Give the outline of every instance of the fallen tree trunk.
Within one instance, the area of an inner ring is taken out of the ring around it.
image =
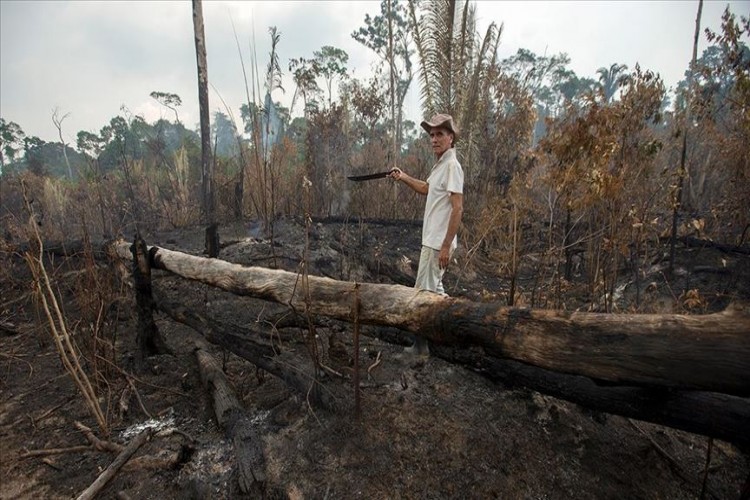
[[[239,485],[242,492],[255,494],[261,497],[264,488],[266,479],[265,466],[265,458],[260,442],[260,438],[217,362],[204,346],[199,345],[195,352],[204,385],[209,389],[213,399],[213,406],[217,422],[224,430],[227,437],[232,441],[236,459]]]
[[[719,392],[743,397],[750,395],[750,313],[733,308],[720,313],[700,316],[642,314],[612,314],[535,310],[506,307],[496,303],[475,303],[459,298],[450,298],[404,286],[365,283],[359,285],[360,310],[359,321],[364,324],[391,326],[413,332],[438,344],[460,347],[475,345],[483,347],[490,356],[520,361],[553,371],[579,375],[623,385],[646,385]],[[353,318],[351,306],[356,284],[317,277],[309,276],[310,303],[306,305],[297,273],[243,266],[215,259],[208,259],[151,246],[149,253],[153,267],[169,271],[186,278],[200,281],[233,293],[286,304],[293,308],[348,321]],[[131,259],[128,243],[115,243],[115,249],[120,258]]]
[[[248,328],[228,328],[220,322],[207,318],[184,306],[156,298],[157,308],[175,320],[192,328],[210,342],[220,346],[249,361],[269,373],[279,378],[294,391],[309,399],[314,405],[333,411],[340,409],[345,405],[346,395],[343,391],[332,387],[323,388],[315,375],[310,358],[301,358],[286,349],[281,349],[261,340],[261,334]]]
[[[42,246],[44,254],[47,254],[62,257],[70,257],[82,254],[90,249],[96,258],[102,259],[106,258],[106,253],[105,248],[112,240],[90,243],[86,241],[78,239],[79,240],[59,241],[45,241]],[[8,245],[5,250],[11,255],[15,254],[20,256],[28,252],[36,252],[36,248],[27,242],[23,242],[16,245]]]
[[[510,388],[525,388],[568,401],[589,409],[658,424],[727,441],[750,450],[750,435],[747,431],[747,424],[750,420],[750,399],[709,392],[625,386],[608,386],[600,385],[585,377],[554,372],[511,360],[493,359],[471,350],[436,347],[432,354],[453,363],[460,364]]]
[[[578,404],[589,409],[642,420],[720,439],[750,449],[750,437],[745,428],[750,418],[750,400],[716,393],[632,387],[611,387],[598,385],[586,377],[562,374],[514,361],[497,359],[484,355],[481,349],[458,349],[445,346],[433,347],[433,355],[452,363],[461,365],[507,387],[533,390]],[[158,308],[174,319],[190,326],[212,343],[219,345],[262,368],[270,368],[270,373],[280,378],[293,390],[304,397],[312,392],[311,403],[329,409],[340,409],[353,399],[349,390],[337,381],[331,380],[324,384],[316,380],[316,391],[310,391],[309,377],[298,378],[299,367],[310,363],[308,358],[286,351],[283,357],[270,347],[263,347],[260,339],[269,337],[269,333],[246,327],[225,328],[221,323],[203,317],[185,307],[157,300]],[[361,333],[392,343],[399,343],[403,340],[395,330],[384,328],[368,328]],[[300,327],[292,321],[288,326]]]

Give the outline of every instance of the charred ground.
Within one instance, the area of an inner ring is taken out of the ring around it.
[[[423,364],[404,354],[402,346],[370,338],[363,326],[361,414],[312,409],[307,400],[241,358],[216,348],[214,352],[252,419],[266,457],[266,498],[697,498],[702,490],[708,438],[593,411],[535,392],[490,381],[480,375],[433,357]],[[106,339],[114,346],[115,367],[102,368],[99,388],[112,425],[111,441],[125,443],[145,421],[179,432],[153,438],[105,489],[101,497],[160,498],[242,498],[238,491],[232,446],[215,423],[209,399],[198,375],[192,339],[198,334],[160,314],[155,317],[171,353],[149,357],[142,372],[135,369],[136,325],[130,290],[124,289],[125,299],[110,308]],[[75,425],[76,420],[98,431],[62,366],[30,294],[29,277],[24,262],[6,253],[3,292],[0,379],[1,498],[66,498],[80,494],[114,458],[114,454],[91,450],[23,458],[25,451],[89,444]],[[246,224],[222,228],[222,259],[240,264],[298,270],[307,255],[310,274],[354,281],[411,284],[418,257],[419,227],[411,223],[314,222],[308,230],[299,221],[287,220],[276,223],[273,234],[249,234]],[[680,247],[677,280],[666,282],[658,267],[638,285],[646,310],[668,312],[687,305],[706,313],[723,308],[731,299],[750,298],[749,256],[705,247]],[[228,324],[270,326],[269,320],[286,307],[236,296],[155,271],[154,291]],[[450,295],[482,300],[503,300],[509,285],[499,274],[499,263],[459,257],[446,279]],[[706,477],[706,498],[738,498],[749,468],[747,455],[728,444],[714,440]],[[352,375],[352,325],[329,321],[315,329],[328,366],[346,378]],[[51,262],[66,312],[81,340],[87,326],[75,322],[80,284],[77,259]],[[199,255],[204,247],[202,227],[145,236],[148,243]],[[593,299],[571,283],[564,307],[586,307]],[[522,257],[521,287],[534,281],[535,255]],[[304,352],[303,332],[285,331],[288,348]],[[619,300],[623,309],[633,300],[633,287],[624,277]],[[131,374],[132,391],[123,373]],[[395,342],[405,338],[393,331]]]

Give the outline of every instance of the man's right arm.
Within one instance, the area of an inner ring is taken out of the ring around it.
[[[396,167],[390,177],[403,182],[412,189],[418,193],[423,195],[427,195],[428,193],[429,186],[427,182],[414,178],[397,168]]]

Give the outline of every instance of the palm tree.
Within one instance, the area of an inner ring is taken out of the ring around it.
[[[598,85],[602,92],[606,103],[610,102],[618,88],[626,82],[628,75],[623,73],[628,69],[627,65],[614,63],[608,68],[602,67],[597,70],[599,77]]]
[[[423,113],[426,118],[438,112],[451,114],[458,119],[461,137],[461,150],[468,179],[472,178],[471,171],[472,157],[476,156],[476,132],[482,120],[484,106],[482,96],[483,82],[491,68],[495,67],[496,54],[501,32],[494,23],[490,24],[482,40],[476,35],[476,7],[468,1],[456,0],[437,0],[423,4],[423,15],[418,18],[416,0],[409,0],[409,11],[415,42],[421,63],[421,92]]]

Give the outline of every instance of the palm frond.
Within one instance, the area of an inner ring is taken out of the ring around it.
[[[420,93],[423,100],[423,110],[430,110],[428,113],[435,109],[434,97],[432,93],[433,84],[432,83],[431,74],[426,71],[424,61],[427,61],[427,55],[429,51],[423,36],[421,25],[416,13],[416,0],[409,0],[409,17],[414,35],[414,39],[421,63],[421,69],[420,74],[421,84]]]
[[[267,66],[266,79],[266,89],[270,94],[276,89],[284,90],[281,83],[282,81],[282,74],[277,50],[277,46],[280,40],[281,35],[276,26],[272,26],[268,29],[271,36],[271,51],[269,55],[269,61]]]
[[[498,36],[496,25],[492,22],[487,30],[480,49],[477,55],[468,83],[467,90],[462,99],[460,121],[464,131],[464,138],[467,146],[464,151],[464,157],[466,158],[467,174],[468,179],[472,177],[473,159],[475,131],[482,123],[477,118],[486,114],[480,112],[480,108],[486,108],[486,103],[481,103],[481,82],[485,80],[494,58],[494,53],[490,58],[490,48],[498,46],[494,43]]]

